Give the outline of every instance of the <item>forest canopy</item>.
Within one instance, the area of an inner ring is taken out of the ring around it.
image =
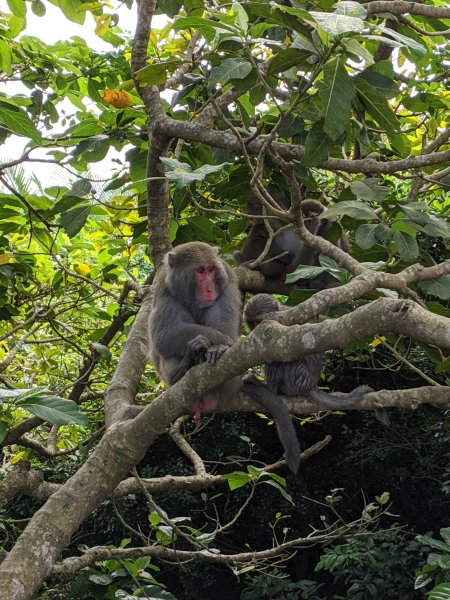
[[[141,0],[137,3],[9,0],[0,13],[0,304],[0,592],[8,600],[72,598],[302,598],[401,599],[450,597],[449,469],[450,337],[450,45],[450,10],[443,1],[257,1]],[[244,301],[261,292],[273,295],[284,307],[252,331],[243,323],[240,337],[215,364],[198,364],[170,387],[159,378],[157,364],[149,360],[149,321],[155,289],[154,278],[169,250],[192,241],[213,245],[233,272]],[[263,380],[263,364],[294,361],[325,352],[318,386],[340,400],[331,409],[308,395],[279,399],[290,409],[303,452],[298,476],[288,472],[271,415],[243,391],[233,393],[199,421],[192,419],[192,403],[214,388],[250,371]],[[47,43],[48,15],[58,6],[60,22],[80,24],[80,34]],[[348,407],[345,394],[361,383],[372,388],[362,399]],[[103,51],[89,46],[83,35],[93,24]],[[126,33],[124,11],[138,11],[135,32]],[[29,36],[26,23],[39,17],[43,35]]]

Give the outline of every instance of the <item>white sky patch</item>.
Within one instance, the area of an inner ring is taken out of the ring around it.
[[[85,40],[89,47],[100,52],[113,50],[113,46],[105,42],[95,34],[95,20],[91,14],[87,13],[83,26],[68,20],[58,8],[46,2],[46,13],[44,17],[39,17],[33,14],[30,7],[27,12],[27,26],[21,35],[35,36],[50,45],[77,36]],[[42,183],[43,187],[51,185],[67,185],[68,172],[57,164],[24,162],[22,166],[27,176],[36,175]],[[18,159],[23,154],[29,139],[15,135],[10,135],[0,148],[0,163]],[[118,14],[119,18],[118,25],[122,31],[132,36],[135,29],[137,17],[136,4],[130,10],[123,4],[117,10],[111,9],[108,14]],[[124,159],[113,147],[106,158],[98,163],[92,163],[90,169],[94,177],[97,175],[103,179],[116,170],[118,166],[111,159]],[[9,95],[20,94],[28,96],[31,91],[19,82],[8,82],[6,86],[0,84],[0,91]],[[36,149],[31,154],[31,158],[47,158],[46,150]],[[45,136],[62,130],[57,123],[54,130],[44,132]],[[68,103],[67,108],[68,114],[72,105]],[[154,26],[161,26],[157,20]],[[58,104],[59,111],[64,104]],[[7,11],[6,6],[1,6],[3,10]]]

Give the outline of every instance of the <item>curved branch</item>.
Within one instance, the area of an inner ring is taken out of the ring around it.
[[[153,120],[152,130],[158,134],[181,138],[187,141],[197,141],[215,147],[224,148],[237,155],[241,155],[241,142],[230,130],[222,131],[203,128],[196,123],[177,121],[151,108]],[[444,163],[450,160],[450,150],[445,150],[427,155],[413,156],[391,162],[378,162],[372,159],[350,160],[333,158],[329,158],[317,166],[332,171],[337,171],[341,170],[350,173],[363,173],[368,175],[385,174],[390,174],[411,169],[417,169],[438,164]],[[275,152],[287,161],[300,160],[304,154],[304,147],[299,145],[276,142],[272,142],[271,146]],[[258,155],[266,142],[266,138],[259,136],[245,146],[249,154]]]

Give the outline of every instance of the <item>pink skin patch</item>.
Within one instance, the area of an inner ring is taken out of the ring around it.
[[[194,270],[194,276],[198,286],[198,297],[201,302],[209,303],[214,302],[217,298],[217,294],[215,281],[216,269],[215,265],[206,265],[198,267]]]
[[[201,414],[204,412],[208,412],[214,410],[217,406],[217,397],[212,394],[206,394],[196,401],[193,407],[194,417],[195,422],[198,424],[201,418]]]

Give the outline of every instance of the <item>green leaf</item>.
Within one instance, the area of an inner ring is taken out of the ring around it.
[[[349,200],[351,201],[345,201],[339,202],[328,208],[322,213],[321,217],[330,220],[336,220],[340,217],[346,215],[357,220],[379,220],[377,213],[373,209],[362,202]]]
[[[95,342],[93,342],[93,346],[97,353],[109,363],[111,360],[112,356],[110,351],[108,347],[102,344]]]
[[[446,544],[448,544],[450,549],[450,527],[446,527],[448,528],[441,528],[440,530],[440,534]]]
[[[60,222],[67,234],[70,238],[74,237],[83,227],[91,211],[91,204],[85,204],[70,211],[62,212]]]
[[[302,166],[315,166],[325,161],[328,157],[329,152],[333,145],[333,142],[323,130],[323,121],[319,121],[314,123],[306,138],[304,155],[301,161]]]
[[[7,3],[9,8],[14,16],[21,18],[25,18],[26,16],[26,5],[25,0],[7,0]]]
[[[109,585],[114,581],[114,579],[111,575],[107,574],[99,573],[93,573],[89,575],[88,579],[95,584],[98,585],[104,586]]]
[[[25,111],[12,103],[7,102],[4,100],[0,100],[0,123],[12,132],[18,135],[30,138],[38,145],[41,141],[41,135],[36,128],[34,123],[28,116]]]
[[[421,56],[423,56],[427,53],[427,49],[425,45],[420,44],[411,38],[389,28],[377,24],[377,29],[378,29],[392,38],[397,41],[399,45],[407,47],[416,52]]]
[[[393,241],[395,248],[399,255],[401,259],[405,262],[410,263],[417,259],[419,252],[419,248],[416,240],[410,235],[400,231],[396,231],[393,236]]]
[[[367,16],[367,12],[365,8],[359,3],[355,1],[345,0],[340,1],[333,5],[333,7],[335,10],[336,14],[339,14],[353,17],[357,17],[364,20]]]
[[[265,480],[267,481],[263,481],[263,483],[271,486],[278,490],[285,499],[293,505],[295,505],[295,504],[291,495],[280,485],[276,481],[270,480]]]
[[[252,71],[252,67],[251,63],[244,59],[240,58],[230,58],[222,61],[220,65],[212,68],[208,83],[208,89],[213,89],[219,82],[222,86],[229,81],[235,79],[244,79]]]
[[[97,162],[102,160],[108,153],[110,146],[110,140],[108,135],[104,134],[99,134],[82,141],[76,146],[72,153],[75,158],[81,157],[88,162]]]
[[[342,15],[342,14],[311,11],[309,13],[320,27],[327,33],[334,36],[350,32],[357,32],[359,33],[363,31],[365,27],[365,23],[360,18]]]
[[[420,589],[426,586],[431,582],[433,581],[433,577],[428,574],[422,574],[415,578],[414,589]]]
[[[181,0],[158,0],[158,9],[171,18],[173,18],[180,10],[182,6]]]
[[[230,490],[234,490],[244,486],[249,483],[252,479],[251,475],[244,472],[239,471],[235,471],[235,472],[223,475],[223,478],[227,480]]]
[[[242,6],[237,2],[232,2],[232,11],[236,17],[237,22],[240,28],[245,32],[247,32],[248,26],[248,16],[246,12]]]
[[[154,62],[137,71],[136,77],[141,87],[144,87],[148,85],[163,85],[166,83],[168,70],[172,69],[179,65],[178,61],[169,60],[162,62]]]
[[[283,50],[279,52],[273,57],[269,63],[268,71],[268,75],[271,75],[284,72],[293,67],[304,65],[307,59],[311,57],[311,52],[304,50],[291,47]]]
[[[450,300],[450,275],[445,275],[437,279],[425,281],[418,282],[418,286],[424,291],[429,294],[433,295],[443,300]]]
[[[434,588],[427,596],[427,600],[450,600],[450,583],[441,583]]]
[[[181,189],[190,185],[195,181],[200,181],[204,180],[206,176],[212,173],[219,172],[232,163],[222,163],[218,165],[204,165],[192,172],[190,165],[186,163],[182,163],[174,159],[162,157],[160,159],[166,167],[170,167],[165,172],[166,177],[170,180],[174,182],[177,188]]]
[[[359,200],[363,200],[367,202],[382,202],[391,191],[388,187],[383,185],[383,180],[376,178],[369,178],[359,181],[353,181],[350,186],[350,189]]]
[[[356,89],[361,101],[371,116],[381,126],[388,131],[393,130],[399,131],[401,126],[389,105],[385,96],[364,79],[359,77],[355,77],[354,81]]]
[[[47,211],[47,216],[52,216],[66,212],[74,208],[75,206],[83,204],[84,206],[86,203],[86,199],[77,196],[67,195],[57,202],[52,208]]]
[[[199,17],[191,16],[193,17],[180,17],[176,18],[173,24],[173,30],[178,31],[184,29],[191,29],[198,30],[205,38],[208,42],[212,42],[218,29],[221,30],[227,29],[226,30],[234,33],[235,29],[231,28],[227,28],[221,23],[209,20]]]
[[[358,246],[363,250],[367,250],[376,245],[377,239],[375,234],[376,228],[379,226],[376,224],[364,224],[359,226],[355,233],[355,241]]]
[[[24,400],[18,399],[17,405],[35,415],[49,422],[57,425],[76,424],[84,426],[88,426],[88,421],[86,416],[80,412],[78,406],[74,401],[50,395],[44,396],[41,394],[34,397],[29,396]]]
[[[61,10],[66,17],[70,20],[80,25],[84,24],[86,13],[79,9],[82,7],[82,2],[79,0],[58,0],[57,4],[58,4]]]
[[[11,52],[10,45],[4,40],[0,38],[0,71],[3,71],[7,75],[11,75],[12,71],[11,66]]]
[[[348,74],[345,68],[345,59],[339,58],[326,63],[323,71],[324,75],[323,80],[320,84],[319,89],[319,95],[322,101],[322,114],[324,118],[323,130],[332,140],[336,140],[344,134],[349,123],[351,112],[351,104],[355,96],[355,90],[352,78]]]
[[[359,73],[358,77],[365,80],[380,92],[382,92],[386,98],[392,98],[399,94],[399,87],[397,83],[391,78],[380,73],[373,69],[369,68]]]
[[[285,283],[289,284],[293,283],[299,280],[309,279],[313,279],[317,277],[323,273],[329,271],[328,267],[316,266],[303,266],[301,265],[296,268],[294,272],[286,275]]]

